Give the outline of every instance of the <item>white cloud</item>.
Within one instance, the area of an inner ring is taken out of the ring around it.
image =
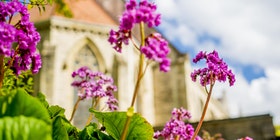
[[[237,0],[231,1],[213,0],[209,1],[205,0],[169,0],[161,1],[157,0],[159,10],[162,14],[163,19],[176,20],[176,26],[169,23],[162,24],[166,34],[169,39],[179,39],[186,46],[193,46],[194,51],[205,50],[211,50],[214,48],[219,51],[221,57],[234,60],[240,63],[247,64],[254,64],[259,65],[265,69],[267,77],[263,78],[255,79],[250,83],[246,81],[240,70],[236,70],[237,81],[235,87],[226,88],[228,93],[230,108],[234,117],[240,113],[239,108],[241,108],[241,112],[245,115],[265,113],[273,113],[276,123],[280,124],[280,113],[279,109],[280,103],[278,100],[280,99],[280,87],[279,83],[280,79],[280,38],[280,21],[279,17],[280,9],[280,0],[274,0],[267,1],[259,0]],[[203,33],[207,33],[220,39],[220,44],[208,42],[201,43],[197,41],[197,37]],[[217,91],[221,91],[226,85],[217,86]]]
[[[221,39],[222,46],[227,49],[221,51],[227,56],[246,63],[258,63],[264,66],[273,64],[274,65],[278,64],[277,57],[277,52],[280,52],[280,42],[278,38],[280,34],[280,23],[277,13],[279,13],[280,9],[274,8],[277,3],[280,7],[280,3],[276,1],[265,1],[257,0],[244,2],[243,0],[229,1],[224,1],[218,0],[210,1],[198,0],[194,1],[186,0],[167,0],[164,2],[158,2],[160,11],[163,18],[176,19],[179,25],[172,27],[174,37],[182,38],[183,41],[192,39],[182,33],[183,30],[179,30],[182,26],[197,35],[206,32]],[[195,45],[196,49],[201,47],[199,46],[204,44],[193,43],[187,45]],[[276,50],[272,52],[266,51],[270,49]],[[255,54],[259,54],[258,58],[254,58]],[[269,59],[269,63],[265,62]]]
[[[249,85],[242,75],[238,74],[236,76],[237,82],[233,87],[229,87],[220,84],[215,87],[218,94],[223,90],[226,90],[229,104],[229,107],[232,112],[231,113],[232,116],[236,117],[240,115],[256,115],[260,114],[269,113],[275,116],[274,120],[276,124],[280,124],[280,109],[279,111],[280,101],[279,103],[280,96],[279,92],[280,90],[279,81],[280,77],[278,72],[280,71],[279,69],[268,69],[266,72],[268,77],[264,78],[254,79]],[[218,96],[220,95],[215,95]]]

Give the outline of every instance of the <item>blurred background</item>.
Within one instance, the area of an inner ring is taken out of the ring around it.
[[[163,126],[170,117],[171,110],[175,107],[186,107],[192,114],[191,124],[199,120],[206,96],[203,89],[197,83],[193,83],[190,79],[190,72],[199,66],[192,64],[192,58],[200,51],[209,51],[217,50],[220,56],[225,60],[236,75],[236,84],[230,88],[228,83],[215,84],[214,92],[206,118],[205,129],[211,133],[222,133],[226,139],[234,139],[248,135],[256,139],[275,139],[275,134],[279,136],[277,129],[280,124],[280,104],[279,99],[280,61],[280,42],[278,38],[280,34],[280,27],[279,10],[280,1],[276,0],[267,1],[257,0],[241,1],[243,0],[227,1],[215,0],[211,1],[195,0],[168,0],[162,1],[154,0],[158,7],[158,12],[162,14],[162,23],[159,27],[152,29],[147,29],[147,33],[158,31],[169,41],[172,51],[170,55],[172,59],[171,71],[167,74],[159,72],[156,64],[152,65],[147,71],[137,103],[137,111],[147,118],[149,122],[157,128]],[[36,91],[41,91],[47,95],[47,99],[53,104],[58,104],[67,109],[66,115],[70,113],[76,98],[75,92],[71,85],[71,72],[81,66],[87,65],[93,70],[98,70],[113,76],[120,90],[115,94],[120,102],[120,109],[125,110],[129,105],[131,98],[137,70],[137,53],[132,46],[126,46],[123,54],[116,53],[107,41],[110,28],[117,28],[119,18],[124,8],[124,2],[120,0],[82,0],[74,1],[64,0],[66,8],[55,4],[46,6],[46,10],[40,13],[36,8],[31,9],[31,17],[42,37],[39,49],[42,55],[43,66],[39,74],[35,77]],[[85,102],[80,107],[80,111],[74,120],[75,125],[83,125],[90,103]],[[136,28],[133,34],[136,41],[139,37]],[[66,14],[58,11],[63,10]]]

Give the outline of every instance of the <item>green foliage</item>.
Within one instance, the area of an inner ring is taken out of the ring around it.
[[[30,95],[24,90],[19,88],[11,91],[10,93],[3,94],[0,98],[0,106],[1,110],[0,115],[0,139],[11,140],[16,139],[27,140],[31,140],[41,138],[44,140],[48,140],[51,139],[51,130],[52,130],[50,117],[48,112],[38,99],[35,98]]]
[[[22,88],[30,94],[32,95],[34,93],[33,86],[34,82],[33,81],[33,77],[30,71],[24,72],[21,75],[17,76],[13,74],[12,70],[8,69],[5,71],[5,75],[2,89],[1,90],[1,94],[10,93],[10,91],[18,88]]]
[[[80,134],[80,140],[114,140],[113,137],[107,135],[102,132],[101,132],[100,128],[99,130],[97,124],[93,123],[92,123],[90,124],[83,129]]]
[[[0,139],[5,140],[37,140],[39,137],[40,139],[41,140],[51,140],[51,126],[42,120],[31,117],[28,117],[20,115],[21,116],[10,117],[6,117],[0,118]]]
[[[52,2],[52,0],[30,0],[29,3],[28,7],[30,8],[34,8],[32,7],[36,6],[41,14],[42,10],[45,11],[45,5],[53,3]]]
[[[67,140],[78,140],[76,139],[83,140],[114,140],[114,138],[104,133],[99,129],[97,124],[93,123],[92,123],[84,128],[82,131],[77,130],[77,128],[70,123],[66,118],[64,114],[65,110],[59,106],[55,105],[56,106],[49,106],[46,100],[45,99],[44,95],[40,93],[38,96],[39,100],[44,104],[48,111],[50,117],[52,121],[52,138],[55,140],[62,140],[60,139]]]
[[[40,100],[39,101],[46,107],[44,108],[47,108],[49,107],[49,103],[47,102],[44,94],[40,92],[38,93],[37,94],[36,98]]]
[[[66,4],[64,0],[53,0],[55,1],[53,2],[57,4],[56,9],[57,12],[67,17],[73,17],[73,14],[68,5]]]
[[[65,111],[66,110],[62,108],[56,105],[57,106],[50,106],[48,109],[50,116],[53,121],[53,139],[58,139],[56,140],[64,139],[62,140],[74,139],[78,139],[78,132],[77,128],[70,123],[66,118],[64,114]]]
[[[46,7],[45,8],[46,5],[50,5],[55,3],[56,5],[56,10],[58,13],[63,15],[67,17],[71,17],[73,16],[72,12],[69,7],[64,0],[30,0],[28,6],[29,8],[33,8],[35,6],[37,7],[40,13],[43,13],[41,12],[47,10],[45,9]]]
[[[60,14],[66,16],[64,17],[69,17],[69,18],[73,16],[73,14],[68,5],[64,0],[31,0],[27,1],[20,1],[28,7],[28,9],[34,8],[34,7],[38,8],[39,12],[41,13],[45,11],[46,10],[46,6],[49,5],[56,4],[55,9],[56,7],[56,12],[58,12]],[[7,1],[12,1],[10,0],[4,0]]]
[[[64,118],[60,116],[58,116],[54,118],[53,123],[53,131],[52,136],[54,140],[69,140],[67,131],[65,125],[64,127],[64,122],[63,120]]]
[[[11,91],[11,93],[6,95],[7,96],[1,96],[0,99],[0,105],[2,112],[0,113],[0,117],[11,116],[11,117],[23,115],[24,116],[36,118],[44,121],[49,124],[51,123],[49,116],[49,114],[45,107],[43,106],[39,100],[35,98],[30,95],[25,91],[22,89],[19,89]]]
[[[64,113],[65,111],[66,110],[62,108],[57,105],[53,106],[48,107],[48,110],[51,118],[54,118],[60,116],[61,117],[65,117]]]
[[[46,10],[45,8],[46,5],[50,5],[55,3],[56,5],[56,10],[58,13],[63,15],[67,17],[71,17],[73,16],[72,12],[69,7],[64,0],[30,0],[28,6],[29,8],[33,8],[35,6],[37,7],[40,13],[41,13],[41,12]]]
[[[89,111],[93,113],[94,113],[95,117],[99,120],[98,121],[103,123],[103,124],[106,128],[106,132],[110,135],[115,139],[120,139],[126,120],[126,112],[99,112],[92,110]],[[153,130],[152,126],[139,114],[135,113],[132,118],[129,127],[128,132],[127,139],[132,140],[147,140],[152,139],[154,131]]]

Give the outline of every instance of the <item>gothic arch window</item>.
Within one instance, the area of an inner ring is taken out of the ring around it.
[[[81,48],[78,52],[74,59],[74,68],[75,70],[82,66],[88,66],[91,70],[96,71],[100,70],[99,69],[99,66],[98,61],[95,55],[91,49],[89,45],[90,44],[87,44]]]
[[[95,54],[92,50],[90,45],[93,45],[91,44],[85,44],[77,53],[74,57],[74,61],[73,70],[77,70],[79,68],[83,66],[87,66],[88,67],[93,71],[100,71],[100,67],[98,61],[98,60]],[[75,114],[73,122],[75,126],[76,126],[79,128],[83,128],[86,124],[88,118],[90,114],[88,110],[91,106],[92,102],[91,100],[84,100],[80,102],[77,110]],[[74,92],[74,103],[76,102],[78,98],[76,89]]]

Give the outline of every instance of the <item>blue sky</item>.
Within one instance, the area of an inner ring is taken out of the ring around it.
[[[232,117],[255,115],[268,113],[274,116],[274,124],[280,124],[280,46],[280,20],[279,16],[280,12],[280,0],[274,0],[267,1],[261,0],[235,0],[229,1],[213,0],[209,1],[205,0],[154,0],[158,6],[158,10],[162,15],[162,23],[158,29],[161,32],[175,45],[180,52],[190,54],[190,58],[200,51],[208,51],[217,50],[222,58],[227,62],[236,75],[237,82],[234,87],[229,87],[228,84],[218,84],[215,88],[214,96],[219,97],[222,91],[226,90],[229,103],[230,113]],[[194,69],[197,66],[193,65]]]

